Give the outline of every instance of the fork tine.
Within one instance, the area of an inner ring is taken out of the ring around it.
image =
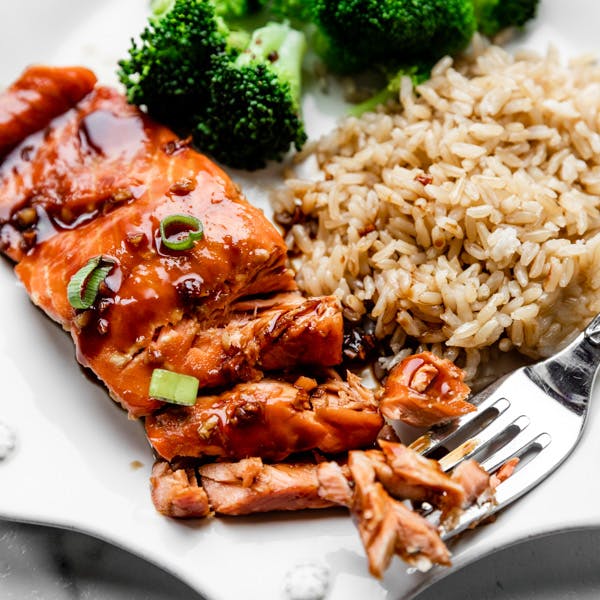
[[[505,463],[513,457],[519,457],[535,447],[541,450],[547,446],[551,441],[551,436],[547,433],[532,432],[528,430],[520,433],[511,441],[487,459],[481,463],[482,468],[489,473],[493,473]]]
[[[477,419],[487,410],[492,408],[497,411],[496,418],[506,411],[509,407],[510,403],[506,398],[495,396],[490,396],[477,405],[477,409],[454,421],[427,432],[410,444],[410,448],[424,455],[429,453],[450,441],[468,425]]]
[[[495,491],[494,498],[480,504],[476,504],[466,509],[452,525],[446,528],[442,527],[441,538],[446,540],[477,524],[483,519],[491,515],[525,493],[536,482],[543,476],[547,469],[543,461],[538,460],[539,454],[506,480],[499,484]],[[539,445],[541,449],[540,455],[552,440],[547,433],[538,434],[530,443],[532,445]],[[493,469],[497,463],[504,464],[498,460],[493,462]]]
[[[540,444],[545,444],[545,448],[542,450],[526,464],[498,486],[495,493],[495,499],[499,507],[504,506],[521,495],[526,491],[531,488],[533,484],[543,478],[547,471],[547,466],[543,458],[546,453],[552,454],[549,447],[551,439],[547,434],[542,434]]]
[[[445,529],[442,525],[442,539],[446,540],[477,524],[483,519],[498,511],[522,495],[538,483],[548,472],[548,459],[553,463],[562,454],[560,449],[553,451],[550,446],[552,439],[548,433],[539,433],[523,446],[523,451],[535,446],[540,447],[540,452],[507,479],[499,484],[495,491],[493,498],[481,504],[474,505],[465,510],[453,524]],[[495,454],[482,465],[489,472],[494,470],[510,458],[509,449],[507,444],[506,451],[503,455]],[[542,459],[547,454],[547,460]],[[512,455],[515,455],[514,448]]]
[[[510,414],[514,411],[496,418],[486,427],[475,436],[469,439],[439,460],[440,465],[445,472],[457,466],[461,462],[471,457],[485,449],[500,438],[503,434],[511,428],[516,428],[518,431],[517,435],[525,429],[530,423],[530,419],[525,415],[520,415],[516,419]]]
[[[441,524],[440,531],[441,529],[440,537],[445,541],[467,529],[477,524],[481,521],[495,512],[496,507],[492,501],[487,501],[482,504],[474,504],[463,512],[452,524],[449,528]]]

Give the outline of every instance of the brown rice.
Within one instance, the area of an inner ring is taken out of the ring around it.
[[[403,357],[411,340],[451,359],[463,358],[470,377],[490,345],[505,351],[515,348],[532,358],[552,354],[600,309],[600,69],[589,56],[564,65],[552,48],[545,56],[522,52],[515,55],[475,37],[471,51],[456,64],[447,56],[435,66],[431,80],[414,90],[408,77],[403,80],[397,106],[342,121],[337,129],[308,148],[301,158],[316,157],[320,175],[317,179],[290,177],[273,198],[276,213],[292,213],[299,208],[301,217],[287,232],[288,246],[299,255],[294,262],[300,286],[310,294],[336,294],[342,302],[347,319],[358,321],[368,315],[374,322],[377,336],[390,341],[393,358],[384,360],[387,366]]]

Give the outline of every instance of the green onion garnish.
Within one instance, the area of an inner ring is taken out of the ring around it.
[[[202,239],[203,235],[203,226],[201,221],[194,216],[182,214],[174,214],[168,216],[161,220],[160,226],[160,230],[162,242],[166,247],[172,250],[187,250],[191,249],[196,241]]]
[[[100,256],[91,259],[71,277],[67,289],[68,301],[75,309],[88,309],[93,305],[97,297],[100,285],[114,266],[114,261]]]
[[[195,377],[186,375],[163,369],[154,369],[150,382],[149,395],[154,398],[170,403],[188,406],[194,405],[196,401],[199,384],[199,380]]]

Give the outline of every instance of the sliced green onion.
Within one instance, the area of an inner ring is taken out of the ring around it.
[[[67,287],[67,294],[69,303],[76,309],[88,309],[93,305],[97,297],[100,285],[114,266],[114,262],[101,256],[98,256],[91,259],[71,277]]]
[[[203,235],[203,226],[201,221],[194,216],[182,214],[173,214],[162,219],[160,225],[160,230],[162,242],[166,247],[172,250],[187,250],[191,249],[196,241],[202,239]],[[178,230],[169,236],[168,229]]]
[[[180,405],[191,406],[196,403],[199,381],[196,377],[186,375],[163,369],[154,369],[150,382],[149,395],[154,398],[167,402]]]

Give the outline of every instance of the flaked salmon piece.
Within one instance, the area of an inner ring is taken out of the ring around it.
[[[21,75],[7,90],[0,94],[0,159],[28,136],[46,127],[52,119],[62,114],[74,106],[93,89],[96,83],[96,77],[92,71],[82,67],[55,67],[34,65],[27,68]]]
[[[450,565],[450,555],[434,526],[422,517],[391,497],[380,482],[376,480],[376,471],[366,452],[350,451],[348,463],[355,487],[351,511],[357,522],[358,528],[368,559],[370,572],[376,577],[381,578],[389,565],[393,555],[397,554],[410,564],[423,568],[433,563],[445,565]]]
[[[404,561],[414,566],[421,571],[426,571],[434,564],[446,566],[451,566],[450,552],[442,540],[436,528],[427,520],[415,512],[410,510],[400,502],[392,500],[392,505],[396,514],[397,522],[396,526],[397,536],[395,551]]]
[[[466,501],[464,489],[448,475],[444,473],[438,462],[424,457],[400,443],[388,442],[384,440],[377,440],[382,451],[367,451],[366,454],[372,462],[379,480],[390,494],[397,498],[429,503],[441,509],[443,513],[447,514],[451,511],[462,508]]]
[[[379,405],[372,391],[362,385],[361,378],[350,371],[347,371],[345,380],[333,369],[326,370],[327,375],[327,379],[311,392],[311,403],[316,409],[323,408],[341,408],[352,409],[360,411],[365,410],[370,410],[374,407],[378,407]],[[380,422],[383,424],[383,418]]]
[[[198,470],[212,509],[218,514],[235,515],[242,515],[261,512],[317,509],[333,506],[332,502],[319,496],[319,481],[317,477],[317,465],[312,463],[286,463],[271,465],[262,463],[257,457],[233,463],[218,463],[203,465]],[[257,463],[261,464],[257,471]]]
[[[466,401],[471,389],[464,383],[464,371],[450,361],[438,357],[428,351],[407,357],[391,370],[381,394],[381,411],[385,417],[402,421],[415,427],[427,427],[447,421],[474,410],[475,406]]]
[[[422,493],[422,486],[431,485],[436,502],[457,515],[466,504],[457,504],[462,498],[471,503],[490,487],[483,485],[489,478],[481,478],[482,469],[473,461],[467,461],[455,470],[452,481],[439,485],[436,470],[428,463],[417,464],[416,470],[423,471],[423,476],[414,478],[415,463],[410,460],[413,451],[404,452],[399,443],[380,441],[383,450],[349,451],[347,464],[334,461],[298,462],[267,464],[257,456],[230,462],[219,462],[201,465],[197,468],[202,484],[202,492],[207,500],[205,512],[227,515],[245,515],[253,513],[326,508],[334,506],[347,506],[355,520],[368,558],[370,572],[377,577],[382,577],[394,554],[421,570],[426,570],[433,564],[450,565],[450,554],[434,524],[409,508],[399,500],[402,494],[421,500],[432,498]],[[193,502],[186,503],[190,488],[197,491],[198,485],[191,472],[174,469],[160,460],[153,469],[153,499],[158,510],[171,516],[202,516]],[[387,461],[406,472],[409,483],[402,486]],[[447,493],[451,501],[442,497]]]
[[[473,459],[469,459],[462,462],[452,471],[451,479],[464,489],[465,497],[463,508],[472,504],[479,498],[491,495],[492,491],[489,474]]]
[[[156,452],[168,461],[177,456],[186,457],[215,456],[234,459],[256,456],[275,461],[281,460],[293,453],[316,449],[324,453],[334,454],[354,448],[364,448],[373,444],[383,423],[372,393],[361,385],[357,377],[349,373],[347,381],[339,380],[327,381],[308,391],[302,386],[275,379],[265,379],[255,382],[239,384],[218,395],[200,396],[194,406],[171,406],[146,418],[146,433]]]
[[[326,461],[318,464],[317,473],[319,484],[318,494],[322,498],[332,502],[337,505],[345,506],[351,508],[353,496],[353,491],[351,487],[351,476],[348,466],[342,466],[336,462],[332,461]]]
[[[328,367],[340,364],[342,360],[343,320],[339,300],[334,296],[317,297],[297,299],[298,304],[294,307],[278,306],[271,308],[270,315],[266,315],[260,327],[254,327],[252,338],[248,335],[246,344],[242,341],[246,353],[252,352],[253,346],[260,348],[260,357],[259,366],[266,371],[276,370],[307,365],[316,365]]]
[[[492,490],[495,490],[502,482],[507,480],[513,473],[517,466],[520,461],[519,457],[513,457],[513,458],[504,463],[497,471],[490,476],[490,480],[489,484]]]
[[[250,487],[263,469],[263,463],[261,457],[249,457],[236,462],[219,462],[208,465],[204,465],[205,473],[211,478],[222,483],[232,483],[246,487]]]
[[[198,484],[192,469],[173,469],[167,462],[157,461],[153,467],[150,480],[152,501],[158,512],[167,516],[178,518],[200,518],[208,516],[211,512],[207,496],[205,492]]]

